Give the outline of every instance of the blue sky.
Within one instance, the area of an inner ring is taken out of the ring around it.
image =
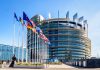
[[[59,9],[60,17],[65,17],[66,12],[69,11],[70,13],[70,17],[71,19],[73,15],[77,12],[79,16],[79,17],[84,16],[84,18],[88,20],[89,28],[89,37],[91,40],[92,52],[92,56],[99,56],[100,54],[100,50],[99,52],[100,46],[99,48],[100,44],[100,40],[99,42],[100,36],[100,20],[99,22],[100,18],[100,0],[0,0],[0,44],[5,44],[12,45],[13,33],[13,25],[14,21],[13,14],[15,11],[17,15],[22,17],[22,12],[25,11],[29,17],[30,18],[36,14],[41,14],[46,18],[48,18],[48,14],[49,12],[51,13],[51,17],[53,18],[57,17],[57,12]],[[17,47],[18,35],[18,29],[20,25],[20,31],[21,29],[21,25],[17,22],[15,22],[16,28],[16,33],[15,37],[16,43],[15,43]],[[20,36],[22,33],[21,31],[21,33]],[[21,41],[21,39],[19,40]],[[21,42],[20,43],[21,46]],[[24,36],[25,38],[25,35]]]

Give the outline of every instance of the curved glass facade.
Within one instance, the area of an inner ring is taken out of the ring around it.
[[[74,60],[75,59],[89,58],[90,56],[91,49],[91,45],[90,40],[89,40],[87,35],[87,31],[81,24],[70,21],[68,21],[64,18],[65,19],[56,18],[58,19],[52,19],[46,20],[46,21],[42,26],[43,31],[44,33],[49,39],[51,43],[51,45],[49,47],[49,58],[56,58],[62,61]]]

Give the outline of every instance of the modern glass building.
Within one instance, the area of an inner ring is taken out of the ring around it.
[[[4,44],[0,44],[0,61],[4,60],[3,61],[11,60],[12,59],[12,57],[14,54],[13,54],[13,46],[10,46],[10,45],[4,45]],[[22,48],[20,47],[20,48],[19,47],[15,47],[14,51],[16,58],[18,59],[18,53],[20,53],[19,56],[20,61],[22,59],[22,54],[21,54],[22,53]],[[26,57],[25,53],[26,54],[26,48],[24,48],[24,61]],[[20,49],[20,50],[19,49]],[[18,51],[19,50],[19,51]]]
[[[54,18],[52,19],[53,18],[45,20],[44,24],[41,26],[45,35],[47,36],[50,41],[51,45],[49,47],[49,57],[50,59],[54,59],[56,58],[61,61],[63,62],[73,60],[87,58],[89,58],[91,54],[91,42],[89,38],[88,37],[88,29],[87,24],[79,23],[77,23],[73,21],[69,20],[66,18]]]

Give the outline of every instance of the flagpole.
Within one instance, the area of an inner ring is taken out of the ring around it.
[[[47,61],[47,43],[45,44],[46,50],[46,58],[45,56],[46,59],[46,63]]]
[[[44,48],[43,46],[44,56],[45,54],[45,40],[44,42]],[[43,64],[44,62],[45,55],[43,58]]]
[[[33,54],[32,56],[33,53],[33,49],[31,45],[31,64],[33,61]]]
[[[20,27],[19,27],[19,30],[18,30],[19,34],[18,34],[18,62],[19,62],[19,54],[20,54],[19,37],[20,36]],[[20,26],[20,25],[19,25]]]
[[[28,47],[27,47],[27,31],[26,31],[26,34],[25,34],[26,35],[26,63],[27,63],[27,53],[28,53]],[[26,29],[27,30],[27,29]]]
[[[35,34],[35,64],[36,62],[36,32]]]
[[[32,45],[30,48],[30,61],[32,64]],[[31,32],[31,30],[29,30],[30,32],[30,37],[32,37]],[[31,43],[31,40],[30,41]]]
[[[37,63],[38,61],[38,43],[39,45],[38,40],[38,32],[37,35]]]
[[[18,20],[18,19],[15,12],[14,13],[14,22],[13,20],[14,26],[14,30],[13,34],[14,32],[13,41],[13,55],[15,55],[14,51],[15,47],[15,18],[17,22]]]
[[[24,57],[23,52],[23,39],[24,27],[22,25],[22,64],[23,62],[23,55]]]
[[[42,49],[43,54],[41,55],[44,55],[44,40],[43,41],[43,49],[42,47],[43,51]],[[44,64],[44,56],[42,57],[42,61]]]
[[[40,36],[39,38],[39,64],[40,62]]]
[[[36,50],[36,55],[37,53],[36,58],[36,64],[38,61],[38,34],[35,35],[37,35],[36,38],[36,45],[37,43]]]
[[[42,43],[41,41],[42,45],[41,50],[43,56],[43,42],[43,40]],[[43,64],[43,57],[42,55],[41,57],[41,61]]]
[[[40,46],[40,43],[39,38],[38,36],[38,61],[40,64],[40,57],[39,59],[40,52],[40,48],[39,50]]]
[[[41,38],[39,38],[39,42],[40,42],[39,48],[40,50],[39,50],[39,58],[40,58],[40,63],[41,63],[41,56],[40,53],[41,53],[41,46],[43,45],[41,44]],[[41,45],[41,46],[40,45]]]
[[[43,51],[42,49],[43,52],[43,56],[44,54],[44,39],[43,42]],[[44,55],[42,59],[43,61],[44,64]]]
[[[36,36],[36,47],[35,45],[36,50],[35,48],[36,54],[36,62],[37,64],[37,33]]]
[[[34,64],[35,62],[35,32],[34,34]]]
[[[33,56],[34,57],[35,51],[34,53],[35,49],[35,36],[34,38],[35,34],[33,31],[33,42],[34,40],[33,47],[33,55],[32,53]],[[36,62],[35,61],[35,59],[33,58],[33,62],[32,63]]]
[[[32,59],[31,60],[33,64],[33,47],[31,46],[32,52],[31,57]],[[31,37],[33,38],[32,35]],[[32,30],[31,31],[32,33]],[[34,34],[33,35],[34,37]]]
[[[14,32],[13,41],[13,55],[14,55],[15,43],[15,19],[14,22],[14,30],[13,34]]]
[[[32,51],[31,57],[32,59],[31,58],[33,64],[34,61],[33,56],[34,50],[33,52],[34,48],[33,45],[34,47],[34,42],[32,47],[31,45]],[[33,32],[32,38],[34,41],[34,34]]]
[[[27,48],[25,50],[26,52],[25,54],[26,58],[25,56],[25,61],[27,64]]]
[[[35,51],[36,57],[36,58],[35,62],[36,61],[35,63],[37,63],[37,34],[34,36],[36,36],[36,40],[35,45],[36,43],[35,48],[35,49],[36,53]]]

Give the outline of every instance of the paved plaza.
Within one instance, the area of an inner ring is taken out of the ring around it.
[[[100,70],[100,68],[76,68],[68,65],[62,64],[60,65],[45,65],[45,68],[44,69],[40,69],[28,68],[23,68],[25,67],[21,68],[16,68],[18,67],[12,68],[0,68],[0,70]]]
[[[52,68],[40,69],[33,69],[21,68],[0,68],[0,70],[100,70],[100,68]]]

